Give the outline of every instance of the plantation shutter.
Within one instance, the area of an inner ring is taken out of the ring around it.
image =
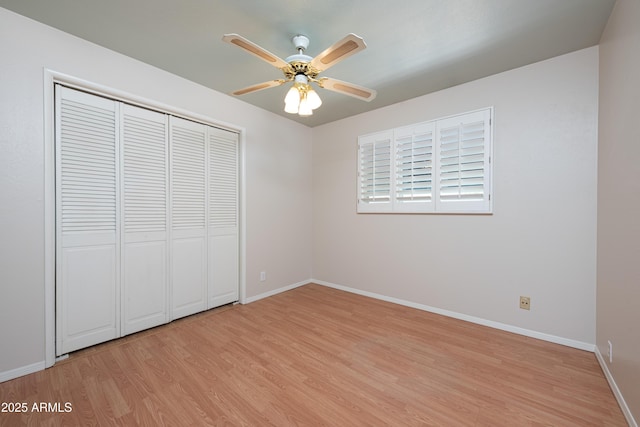
[[[123,221],[122,268],[123,272],[122,325],[122,334],[125,335],[168,322],[168,266],[167,262],[168,250],[168,119],[165,114],[125,104],[122,107],[122,143]]]
[[[434,210],[433,197],[433,145],[435,127],[433,122],[399,128],[394,130],[395,163],[394,210],[414,212],[419,211],[430,211]]]
[[[119,247],[119,211],[118,146],[118,104],[111,100],[56,85],[56,196],[57,202],[56,251],[57,255],[56,282],[56,311],[58,315],[56,325],[56,354],[59,355],[114,338],[119,335],[118,308],[117,301],[119,297],[118,259]]]
[[[440,213],[491,213],[492,207],[491,194],[492,108],[477,111],[365,135],[358,138],[358,199],[357,212]]]
[[[360,137],[358,145],[359,170],[358,191],[358,212],[372,212],[391,211],[392,207],[391,197],[392,173],[392,166],[391,151],[393,135],[393,131],[385,131]]]
[[[464,211],[469,212],[488,212],[490,207],[490,131],[490,110],[480,111],[437,121],[437,144],[438,178],[437,186],[439,210],[450,212]]]
[[[214,307],[238,300],[239,263],[238,230],[238,156],[239,150],[237,133],[209,127],[208,132],[209,174],[209,241],[208,307]]]

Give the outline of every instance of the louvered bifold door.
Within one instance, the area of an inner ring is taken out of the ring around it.
[[[209,234],[208,309],[239,300],[239,291],[238,198],[238,134],[220,129],[209,127],[208,139],[209,165],[209,208],[208,221]]]
[[[433,122],[399,128],[394,130],[395,167],[394,206],[394,211],[421,212],[429,212],[434,210],[433,195],[433,179],[434,157],[433,153],[435,126]]]
[[[490,141],[490,126],[491,110],[484,110],[437,121],[437,141],[438,179],[437,183],[439,210],[449,212],[463,211],[470,212],[490,212],[490,194],[489,194],[491,174],[490,156],[491,152]]]
[[[119,335],[119,236],[118,121],[118,104],[111,100],[56,85],[55,93],[56,99],[56,286],[56,353],[60,355],[115,338]]]
[[[207,126],[175,117],[170,117],[170,159],[171,237],[171,278],[170,291],[172,303],[171,318],[174,319],[205,310],[207,306],[207,241],[206,206],[207,201],[206,184],[206,156]]]
[[[168,117],[164,114],[128,105],[122,105],[121,143],[123,195],[122,292],[122,336],[159,325],[168,322],[168,155]]]
[[[392,170],[393,166],[391,156],[392,131],[386,131],[360,137],[358,141],[358,199],[357,212],[378,212],[391,211],[392,207],[391,198]]]

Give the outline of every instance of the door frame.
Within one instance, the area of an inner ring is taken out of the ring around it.
[[[55,354],[56,324],[56,253],[55,148],[55,101],[54,88],[56,83],[80,90],[179,117],[200,122],[204,124],[238,133],[239,137],[239,243],[239,302],[244,304],[246,300],[246,202],[245,163],[246,131],[244,127],[228,123],[203,115],[194,113],[126,92],[94,83],[50,69],[45,68],[43,74],[44,112],[43,120],[44,132],[44,290],[45,367],[52,367],[57,360]]]

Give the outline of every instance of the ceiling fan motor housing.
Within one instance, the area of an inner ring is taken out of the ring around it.
[[[303,75],[312,80],[318,75],[319,71],[309,65],[313,58],[303,53],[309,45],[309,38],[303,35],[297,35],[292,38],[292,41],[299,53],[289,56],[284,60],[290,65],[282,70],[287,78],[291,80],[298,75]]]
[[[305,51],[307,48],[309,44],[309,38],[303,35],[297,35],[292,38],[292,41],[297,50],[300,50]]]

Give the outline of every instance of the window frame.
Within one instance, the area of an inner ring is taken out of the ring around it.
[[[493,214],[492,186],[493,158],[493,106],[472,111],[359,136],[357,144],[357,213],[483,214]],[[372,145],[389,140],[389,168],[385,170],[384,158],[379,156],[377,164],[372,164]],[[373,200],[372,194],[378,195],[372,183],[384,184],[389,183],[388,198],[384,198],[384,191],[378,196],[381,200]],[[445,186],[447,180],[454,184]],[[377,167],[372,178],[371,171]],[[446,176],[455,177],[456,182]]]

